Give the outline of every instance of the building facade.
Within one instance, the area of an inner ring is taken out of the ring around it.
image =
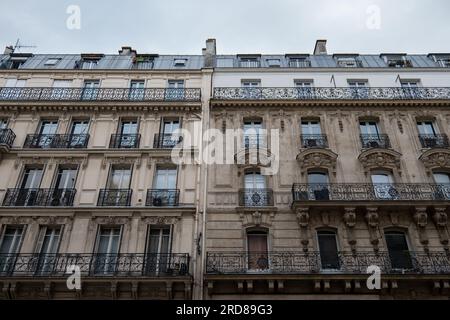
[[[92,54],[48,55],[15,53],[9,48],[0,57],[0,282],[2,299],[351,299],[405,299],[421,298],[448,299],[450,295],[450,260],[447,219],[450,202],[450,111],[450,54],[409,55],[403,54],[360,55],[356,54],[326,54],[326,41],[318,41],[313,54],[259,55],[216,55],[215,40],[210,38],[199,56],[174,56],[139,53],[125,46],[115,55]],[[208,144],[221,134],[224,138],[220,144],[231,161],[209,161]],[[376,266],[381,273],[380,288],[369,289],[366,284],[369,266]],[[81,288],[69,289],[66,281],[76,267],[81,275]]]

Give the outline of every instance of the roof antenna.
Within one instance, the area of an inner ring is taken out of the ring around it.
[[[16,42],[16,43],[12,49],[12,53],[13,53],[17,50],[16,49],[20,51],[20,49],[25,48],[35,48],[38,46],[32,45],[23,45],[20,43],[20,39],[18,38]]]

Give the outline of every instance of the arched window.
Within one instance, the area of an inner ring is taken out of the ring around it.
[[[269,268],[268,245],[268,234],[267,230],[248,230],[247,233],[247,238],[248,260],[248,270],[265,270]]]
[[[385,237],[387,248],[389,255],[392,269],[399,269],[404,270],[413,268],[412,261],[408,244],[407,238],[405,232],[399,231],[385,231]]]
[[[335,231],[323,230],[318,230],[317,233],[318,243],[320,255],[321,265],[321,269],[336,269],[336,270],[340,269],[340,265],[338,253],[337,236]]]

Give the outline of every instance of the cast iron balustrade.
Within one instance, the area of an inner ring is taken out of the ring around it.
[[[57,254],[0,254],[0,277],[65,277],[69,275],[66,272],[68,267],[74,265],[80,268],[81,275],[86,277],[111,276],[136,277],[166,277],[189,276],[189,255],[186,253],[156,253],[138,254],[134,253],[120,254],[101,254],[59,253]]]
[[[0,88],[0,101],[88,101],[120,101],[124,102],[128,101],[159,102],[167,101],[192,102],[197,102],[201,101],[201,90],[197,88],[144,88],[140,89],[134,88],[72,88],[30,87],[21,88],[11,87]]]
[[[273,189],[251,189],[247,188],[245,189],[239,189],[239,206],[244,207],[265,207],[274,205],[273,196]]]
[[[86,148],[89,140],[89,134],[33,134],[31,135],[27,135],[24,145],[24,148]]]
[[[419,135],[419,137],[421,144],[423,148],[446,148],[450,147],[448,136],[445,134],[431,134],[429,135]]]
[[[130,206],[132,193],[132,189],[100,189],[98,201],[98,206]]]
[[[126,148],[138,148],[139,146],[141,134],[113,134],[112,133],[109,147],[112,148],[121,148],[119,149]]]
[[[146,202],[146,206],[160,207],[164,207],[179,206],[179,199],[180,189],[148,189],[147,192]]]
[[[327,137],[326,135],[312,135],[306,134],[308,135],[302,135],[301,138],[302,144],[302,148],[328,148],[328,144]]]
[[[182,136],[175,134],[155,134],[153,147],[156,149],[169,149],[173,148],[178,144],[182,142]]]
[[[322,267],[320,252],[287,252],[208,252],[206,271],[209,274],[244,274],[248,273],[253,274],[257,273],[264,274],[338,274],[367,274],[367,267],[374,265],[379,266],[382,274],[450,274],[450,254],[445,252],[432,252],[428,253],[408,252],[391,253],[385,252],[373,253],[375,252],[337,252],[338,269],[327,269]]]
[[[73,203],[76,192],[76,189],[40,189],[36,188],[24,189],[17,188],[15,189],[7,189],[7,191],[3,202],[3,206],[59,206],[57,207],[73,206]]]
[[[450,201],[450,184],[429,184],[425,183],[419,184],[401,184],[397,183],[387,184],[375,184],[353,183],[351,184],[294,184],[292,189],[293,199],[294,202],[328,201]]]
[[[374,87],[360,88],[342,87],[338,88],[326,87],[303,88],[293,87],[254,87],[250,88],[244,87],[218,87],[214,89],[213,98],[217,100],[314,100],[446,100],[450,99],[450,87],[422,87],[418,88],[386,87],[378,88]]]
[[[10,129],[0,129],[0,145],[5,145],[9,147],[11,147],[16,137],[15,133]]]
[[[361,134],[360,137],[363,149],[369,149],[378,148],[387,149],[391,148],[390,140],[388,135],[384,134],[374,135]]]

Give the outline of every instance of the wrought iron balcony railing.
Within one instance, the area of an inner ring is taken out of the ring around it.
[[[16,276],[25,277],[64,277],[73,272],[67,272],[68,267],[75,266],[79,267],[82,276],[93,277],[106,276],[141,277],[168,277],[185,276],[189,275],[189,255],[186,253],[156,253],[138,254],[134,253],[126,254],[103,254],[99,253],[95,254],[63,253],[59,254],[0,254],[0,277],[12,277]]]
[[[113,134],[112,133],[109,147],[112,148],[138,148],[139,146],[141,135],[139,134]]]
[[[248,188],[244,189],[239,189],[239,206],[244,207],[265,207],[274,205],[273,193],[273,189],[251,189]]]
[[[153,147],[156,149],[169,149],[173,148],[178,144],[182,142],[182,136],[175,134],[155,134]]]
[[[98,201],[97,206],[117,206],[119,207],[124,206],[130,206],[131,203],[132,191],[131,189],[100,189]]]
[[[56,206],[60,207],[69,206],[73,206],[73,203],[76,192],[76,189],[39,189],[35,188],[31,189],[23,189],[18,188],[14,189],[7,189],[5,197],[3,202],[3,206]]]
[[[292,190],[293,198],[293,202],[323,201],[450,201],[450,184],[400,184],[396,183],[390,184],[374,184],[354,183],[352,184],[294,184]]]
[[[147,191],[146,206],[161,207],[171,207],[179,205],[179,201],[180,189],[148,189]]]
[[[385,134],[372,135],[362,134],[360,137],[363,150],[364,149],[371,149],[376,148],[389,149],[391,146],[389,136]]]
[[[35,134],[31,135],[27,135],[24,145],[24,148],[86,148],[88,144],[89,138],[89,134]]]
[[[308,135],[302,135],[301,138],[302,144],[302,148],[328,148],[328,143],[327,136],[325,135],[312,135],[306,134]]]
[[[16,137],[15,133],[10,129],[0,129],[0,145],[5,145],[9,147],[11,147]]]
[[[450,274],[450,254],[443,252],[420,253],[414,252],[359,252],[355,253],[349,252],[340,252],[333,254],[327,253],[321,256],[320,252],[288,252],[208,252],[206,270],[207,274],[243,274],[247,273],[276,274],[315,274],[319,273],[326,274],[366,274],[368,266],[375,265],[380,267],[382,274]],[[331,258],[334,262],[332,266],[328,263]]]
[[[314,87],[316,88],[290,87],[218,87],[214,89],[213,98],[217,100],[446,100],[450,99],[450,87],[407,88],[397,87],[388,87],[378,88],[372,87],[352,88],[348,87],[334,88]]]
[[[197,102],[201,100],[201,90],[197,88],[144,88],[140,89],[132,88],[66,88],[34,87],[17,88],[13,87],[4,87],[0,89],[0,101],[93,101],[111,101],[162,102],[164,101]]]
[[[445,134],[431,134],[429,135],[419,135],[419,137],[421,144],[423,148],[449,148],[450,146],[448,136]]]

